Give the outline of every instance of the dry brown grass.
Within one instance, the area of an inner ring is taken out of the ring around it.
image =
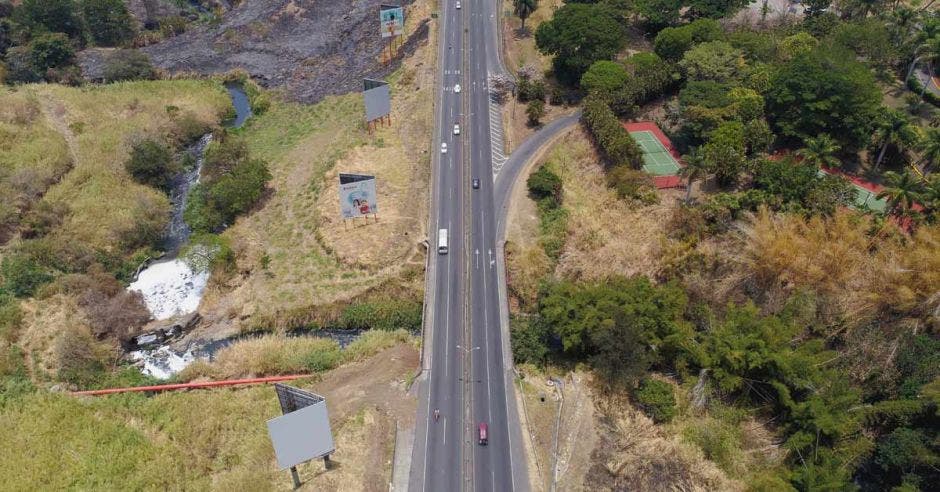
[[[535,43],[534,33],[540,24],[551,19],[555,10],[563,5],[563,0],[543,0],[538,2],[537,9],[526,19],[525,26],[529,34],[524,35],[518,32],[522,24],[520,19],[513,14],[509,18],[503,17],[502,21],[504,48],[503,46],[504,62],[508,69],[514,71],[526,65],[536,65],[542,72],[551,68],[551,56],[545,56],[538,52]],[[500,14],[513,11],[513,3],[509,0],[503,0]]]
[[[882,314],[891,313],[911,313],[936,321],[940,302],[940,226],[922,227],[912,237],[906,238],[890,225],[873,236],[869,233],[872,226],[869,220],[850,212],[839,212],[832,219],[814,218],[808,220],[792,216],[776,216],[763,211],[742,227],[747,241],[743,262],[755,287],[772,299],[783,298],[800,289],[812,289],[821,299],[825,315],[834,322],[841,321],[851,327],[860,325]]]
[[[218,351],[212,362],[198,361],[185,368],[178,377],[186,381],[205,378],[214,380],[288,374],[303,374],[331,368],[346,362],[356,362],[370,358],[379,352],[399,344],[412,343],[414,339],[404,330],[389,332],[373,330],[365,333],[343,350],[332,339],[311,337],[289,337],[282,335],[266,335],[256,338],[238,341]]]
[[[57,294],[45,299],[24,301],[21,305],[24,315],[17,342],[28,358],[27,367],[33,370],[33,380],[42,380],[49,376],[54,377],[62,367],[56,348],[58,340],[70,330],[80,333],[88,339],[94,339],[92,335],[93,331],[76,299],[70,295]],[[102,341],[94,350],[109,348],[111,344]]]
[[[587,480],[592,490],[685,491],[736,491],[745,489],[745,483],[730,479],[713,463],[705,459],[700,450],[684,442],[673,433],[656,424],[622,398],[607,398],[601,397],[596,400],[596,407],[605,417],[600,424],[599,433],[602,441],[591,456],[594,463]]]
[[[599,157],[583,130],[579,129],[560,141],[547,159],[553,161],[564,183],[564,207],[570,211],[568,222],[568,238],[555,275],[569,279],[597,280],[614,275],[653,275],[658,267],[655,260],[659,253],[670,211],[675,205],[679,193],[670,191],[660,193],[660,203],[648,206],[618,199],[615,192],[607,186]]]

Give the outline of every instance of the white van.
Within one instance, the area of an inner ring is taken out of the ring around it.
[[[443,255],[448,253],[448,233],[447,229],[439,229],[438,253]]]

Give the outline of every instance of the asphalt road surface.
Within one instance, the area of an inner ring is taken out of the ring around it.
[[[456,9],[455,0],[441,2],[440,89],[436,118],[434,173],[428,278],[427,317],[429,335],[425,340],[425,369],[419,382],[420,397],[409,486],[412,491],[524,491],[529,489],[519,420],[513,392],[508,337],[501,324],[494,191],[487,73],[500,71],[496,2],[492,0],[462,0],[462,9]],[[448,229],[449,249],[447,254],[437,254],[439,229]],[[484,446],[477,443],[479,423],[488,425],[488,444]],[[470,188],[472,178],[480,179],[480,189]],[[460,124],[461,135],[453,135],[454,124]],[[441,143],[447,143],[447,153],[441,153]],[[455,84],[462,86],[461,93],[454,91]]]

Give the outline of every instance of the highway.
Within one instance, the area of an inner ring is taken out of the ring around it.
[[[466,367],[457,347],[465,344],[467,282],[465,283],[467,262],[464,204],[468,193],[468,181],[464,164],[466,147],[453,132],[453,125],[462,115],[462,98],[452,90],[462,79],[462,45],[464,38],[459,17],[460,12],[452,2],[441,2],[438,88],[440,92],[435,117],[434,147],[432,151],[433,183],[429,243],[429,266],[425,288],[429,290],[425,315],[429,333],[425,340],[425,368],[419,381],[419,401],[411,470],[409,482],[411,491],[457,491],[463,488],[462,466],[468,433],[463,413],[467,403],[462,388],[463,375]],[[449,251],[445,256],[437,254],[437,236],[440,229],[448,229]],[[448,153],[441,153],[441,143],[447,144]],[[441,416],[435,420],[433,413],[436,408]]]
[[[455,0],[445,0],[440,4],[439,97],[435,118],[431,223],[427,292],[424,371],[419,379],[419,405],[409,481],[410,491],[527,491],[529,487],[520,426],[513,390],[508,335],[502,328],[498,267],[490,104],[487,86],[488,72],[500,71],[495,0],[463,0],[462,9],[457,9]],[[437,254],[437,230],[448,228],[449,252],[445,255]],[[477,444],[478,424],[487,423],[490,437],[487,446]],[[471,189],[471,179],[480,179],[480,189]],[[453,135],[454,123],[460,123],[461,135]],[[464,89],[458,94],[453,89],[457,83]],[[441,143],[447,144],[447,153],[441,153]]]

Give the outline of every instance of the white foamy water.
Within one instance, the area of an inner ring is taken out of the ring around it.
[[[129,285],[127,289],[140,292],[148,309],[156,320],[168,319],[174,316],[187,314],[196,311],[207,283],[209,272],[194,272],[186,263],[178,259],[153,264],[140,273],[137,280]]]
[[[131,352],[130,355],[133,360],[144,361],[141,372],[147,375],[163,380],[167,379],[181,371],[192,362],[197,359],[191,348],[183,354],[179,354],[173,351],[167,346],[162,346],[153,350],[142,350]]]

